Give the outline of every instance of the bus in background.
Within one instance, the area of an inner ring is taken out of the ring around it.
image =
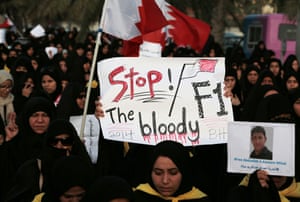
[[[284,14],[252,14],[247,16],[246,16],[243,22],[244,41],[243,48],[246,55],[249,58],[256,44],[260,41],[264,41],[267,49],[271,50],[275,52],[275,56],[283,61],[287,56],[291,54],[295,54],[296,46],[296,25],[294,21],[290,21]]]

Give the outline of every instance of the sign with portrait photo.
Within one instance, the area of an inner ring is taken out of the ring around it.
[[[295,144],[294,139],[295,133],[294,124],[282,123],[247,122],[230,122],[228,125],[228,172],[239,173],[252,173],[256,170],[266,170],[271,175],[290,176],[294,176],[295,170]]]

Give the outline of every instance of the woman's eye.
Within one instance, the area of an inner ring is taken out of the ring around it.
[[[177,175],[178,174],[178,170],[176,169],[172,170],[171,170],[168,172],[172,175]]]

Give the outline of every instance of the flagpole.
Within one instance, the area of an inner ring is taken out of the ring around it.
[[[84,107],[84,111],[83,113],[81,125],[80,132],[80,139],[83,140],[84,132],[85,125],[87,112],[89,101],[91,90],[92,81],[94,77],[94,73],[96,65],[99,48],[99,47],[101,44],[101,37],[102,31],[100,28],[97,34],[96,41],[96,43],[93,58],[91,70],[89,79],[88,84],[87,93]]]
[[[99,25],[99,28],[96,39],[96,43],[94,52],[91,70],[89,79],[88,83],[88,87],[87,92],[85,103],[84,110],[81,123],[80,133],[79,135],[81,140],[83,140],[84,132],[85,125],[87,112],[89,101],[91,89],[92,81],[94,77],[94,73],[96,65],[98,53],[99,51],[99,47],[101,44],[101,37],[103,30],[102,30],[105,19],[104,18],[107,5],[107,1],[105,0],[104,3],[102,10],[102,13]]]

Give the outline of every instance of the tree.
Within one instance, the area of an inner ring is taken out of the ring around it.
[[[30,24],[41,24],[45,26],[50,25],[48,24],[56,25],[63,21],[70,22],[78,24],[81,29],[78,40],[82,41],[84,37],[89,30],[89,26],[93,23],[98,22],[104,0],[92,0],[88,1],[82,0],[46,0],[42,1],[36,0],[29,0],[25,1],[21,0],[4,0],[4,2],[0,4],[0,13],[8,14],[18,27],[21,30],[27,29]]]

